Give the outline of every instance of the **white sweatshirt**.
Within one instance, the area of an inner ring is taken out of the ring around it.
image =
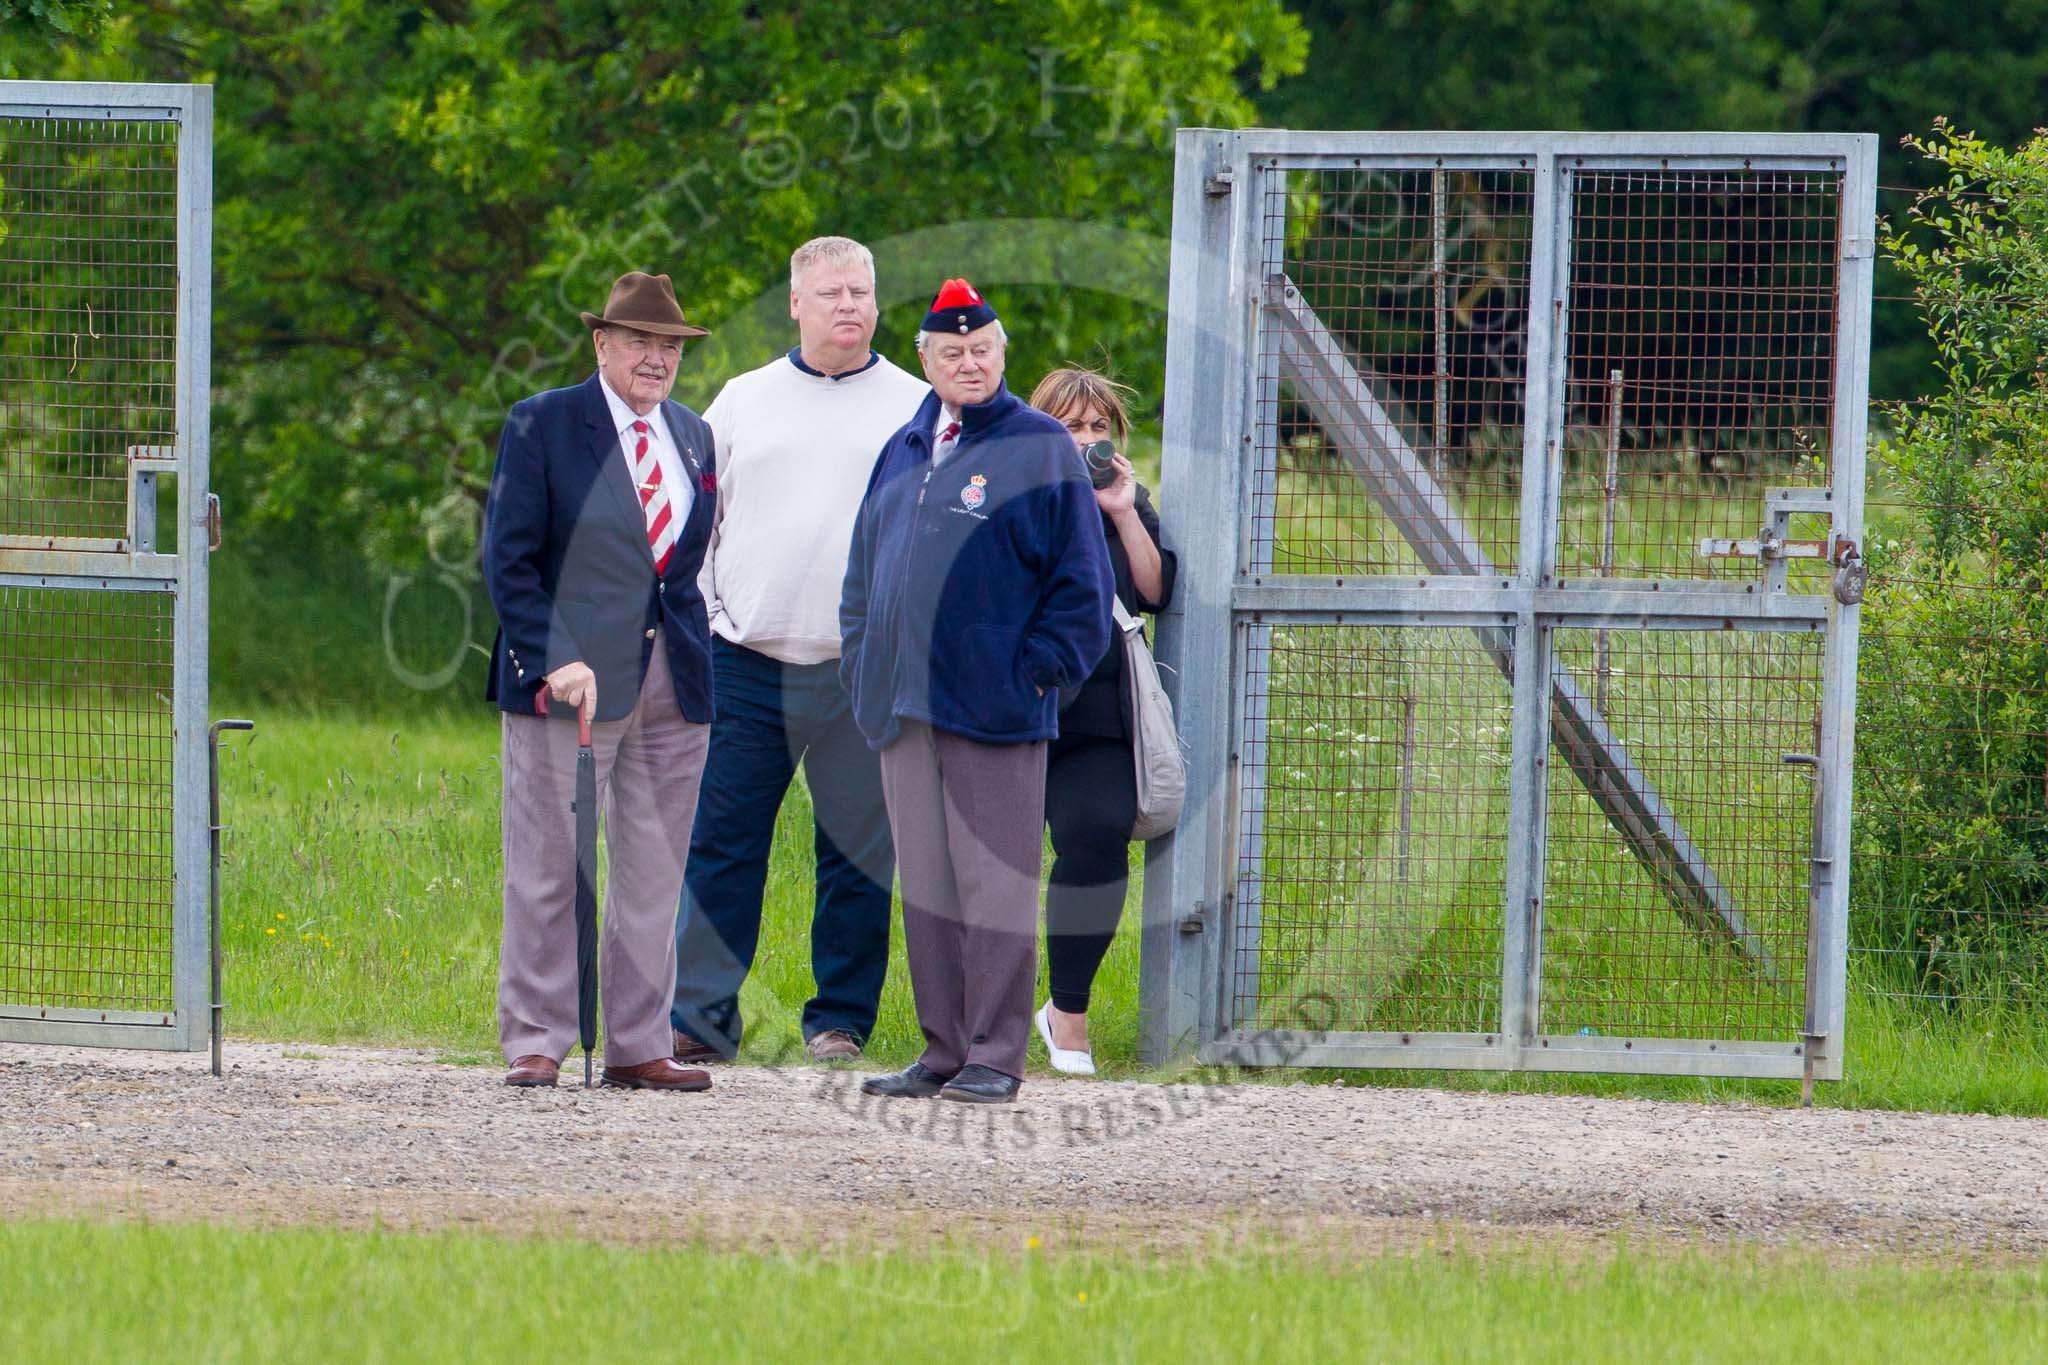
[[[838,658],[840,642],[838,610],[854,519],[878,454],[889,437],[914,415],[929,389],[925,383],[879,356],[866,370],[834,379],[803,370],[786,356],[729,380],[703,415],[716,440],[718,509],[699,580],[714,634],[788,664],[815,664]]]

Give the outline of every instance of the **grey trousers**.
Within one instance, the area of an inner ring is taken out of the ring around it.
[[[973,1063],[1023,1078],[1036,972],[1038,889],[1041,860],[1046,744],[988,745],[908,721],[899,739],[881,752],[882,779],[902,887],[905,942],[919,1024],[927,1045],[921,1063],[944,1076]]]
[[[672,1055],[669,1015],[676,974],[674,927],[710,727],[686,721],[678,708],[662,642],[657,639],[635,708],[626,718],[592,725],[599,808],[608,862],[602,904],[599,970],[604,1059],[612,1066],[632,1066]],[[531,1053],[562,1060],[578,1041],[574,913],[575,861],[573,812],[577,730],[572,718],[550,720],[507,714],[502,719],[502,828],[505,880],[498,1005],[501,1046],[508,1062]]]

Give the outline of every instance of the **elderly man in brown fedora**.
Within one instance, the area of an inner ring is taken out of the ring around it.
[[[708,1090],[708,1075],[674,1062],[668,1018],[675,980],[674,923],[713,714],[707,612],[696,585],[717,502],[713,435],[700,416],[670,399],[683,339],[706,334],[686,321],[668,277],[631,272],[617,279],[603,314],[580,314],[593,335],[597,372],[580,385],[541,393],[515,404],[505,424],[486,506],[482,551],[485,579],[500,622],[488,695],[501,709],[505,883],[498,1014],[508,1085],[551,1086],[577,1035],[573,789],[578,715],[591,721],[598,794],[609,858],[599,955],[606,1085],[665,1090]]]

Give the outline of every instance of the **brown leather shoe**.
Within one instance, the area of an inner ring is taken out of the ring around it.
[[[670,1058],[657,1058],[643,1064],[619,1067],[607,1066],[603,1069],[602,1084],[609,1087],[691,1092],[710,1090],[712,1081],[706,1071],[681,1066]]]
[[[672,1029],[672,1058],[679,1063],[693,1064],[724,1061],[726,1057],[716,1049],[679,1030]]]
[[[505,1077],[505,1084],[509,1086],[528,1087],[553,1087],[558,1083],[559,1063],[544,1055],[530,1054],[517,1057]]]
[[[805,1053],[812,1061],[827,1062],[854,1061],[862,1057],[861,1046],[854,1036],[845,1030],[833,1029],[822,1031],[806,1040]]]

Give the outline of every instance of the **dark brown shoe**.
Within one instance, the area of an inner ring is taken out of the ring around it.
[[[805,1046],[806,1055],[812,1060],[822,1062],[858,1061],[862,1055],[861,1045],[852,1034],[844,1030],[833,1029],[823,1031],[807,1039]]]
[[[605,1066],[601,1082],[608,1087],[690,1092],[710,1090],[711,1079],[705,1071],[681,1066],[669,1058],[657,1058],[643,1064],[621,1067]]]
[[[726,1061],[724,1054],[712,1047],[679,1030],[672,1029],[672,1057],[677,1063],[695,1064]]]
[[[505,1077],[505,1084],[509,1086],[526,1087],[553,1087],[558,1083],[559,1065],[555,1060],[543,1055],[531,1054],[521,1056],[515,1060]]]

